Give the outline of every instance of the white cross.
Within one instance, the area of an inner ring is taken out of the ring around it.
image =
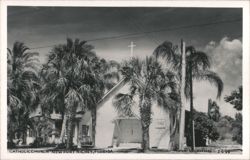
[[[133,40],[130,45],[127,47],[130,47],[130,56],[132,59],[133,55],[133,48],[136,46],[133,42]]]

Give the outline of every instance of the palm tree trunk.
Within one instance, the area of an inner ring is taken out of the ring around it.
[[[39,130],[38,125],[35,129],[35,133],[36,131],[35,135],[36,139],[38,142],[37,144],[36,142],[36,147],[39,147],[40,145],[40,141]]]
[[[76,113],[76,104],[73,104],[70,108],[68,119],[67,132],[67,141],[66,148],[68,149],[72,149],[73,143],[73,129],[74,121]]]
[[[62,127],[59,140],[59,144],[62,144],[63,143],[63,139],[65,134],[66,128],[67,118],[67,114],[65,113],[63,117],[63,120]]]
[[[95,142],[96,128],[96,114],[97,110],[96,112],[96,107],[95,105],[91,111],[92,123],[92,145],[95,146]]]
[[[144,152],[148,151],[150,147],[149,142],[149,126],[142,125],[142,148],[143,152]]]
[[[24,130],[22,136],[23,142],[23,144],[26,144],[27,133],[26,129],[25,132]]]
[[[72,114],[71,113],[68,120],[67,131],[67,142],[66,147],[67,149],[71,149],[73,145],[73,119],[74,119]]]
[[[146,98],[143,94],[140,98],[140,114],[141,118],[142,132],[142,146],[141,144],[143,152],[145,152],[149,150],[150,146],[149,142],[150,138],[149,133],[149,128],[151,120],[151,103],[149,98]]]
[[[175,133],[178,133],[177,117],[175,116],[177,116],[176,112],[170,112],[170,140],[169,142],[170,150],[176,150],[178,146],[177,136],[176,136],[177,134]]]

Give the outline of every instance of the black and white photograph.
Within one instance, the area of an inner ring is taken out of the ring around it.
[[[97,154],[112,155],[119,154],[133,156],[146,155],[166,155],[160,158],[176,155],[196,155],[219,156],[224,155],[241,156],[245,153],[249,154],[249,138],[244,140],[245,132],[249,134],[249,106],[248,96],[249,85],[243,82],[249,82],[249,66],[244,66],[246,51],[249,51],[249,42],[244,41],[244,16],[244,7],[223,5],[215,6],[196,6],[192,7],[174,6],[151,6],[135,5],[95,6],[85,5],[72,6],[68,3],[62,6],[31,5],[6,5],[6,37],[4,44],[1,40],[1,55],[5,54],[1,59],[1,73],[1,92],[5,91],[5,97],[1,97],[1,117],[5,116],[5,121],[0,122],[5,128],[1,133],[1,148],[5,150],[7,155],[31,154],[52,155],[75,154],[82,155]]]

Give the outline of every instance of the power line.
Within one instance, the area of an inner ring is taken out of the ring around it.
[[[132,37],[136,37],[140,35],[153,33],[162,32],[177,30],[182,29],[194,28],[196,27],[209,26],[218,24],[229,23],[238,22],[242,21],[242,18],[238,18],[238,19],[227,20],[223,20],[207,23],[197,24],[187,25],[175,27],[170,27],[162,29],[156,30],[147,31],[131,33],[127,34],[112,36],[108,37],[104,37],[92,39],[85,40],[88,42],[98,41],[105,40],[117,39],[124,38]],[[47,48],[55,46],[56,44],[52,45],[51,45],[36,47],[31,48],[29,49],[34,49]]]
[[[131,23],[137,30],[137,32],[140,31],[140,32],[144,32],[145,30],[143,26],[143,25],[138,24],[141,22],[139,20],[135,20],[131,15],[130,17],[126,14],[125,14],[127,18]],[[159,45],[159,43],[153,36],[153,35],[150,36],[149,34],[145,34],[144,36],[149,39],[157,45]],[[120,10],[116,10],[122,15],[123,15],[121,11]]]

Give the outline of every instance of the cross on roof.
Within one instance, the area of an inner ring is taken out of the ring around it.
[[[134,57],[133,56],[133,48],[136,46],[133,42],[133,40],[129,46],[128,46],[130,49],[130,58]]]

